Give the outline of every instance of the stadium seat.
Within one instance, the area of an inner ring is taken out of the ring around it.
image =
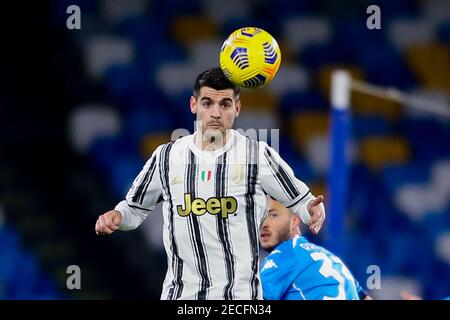
[[[408,271],[410,271],[411,257],[417,252],[417,248],[414,248],[411,244],[416,242],[416,239],[413,234],[400,230],[395,231],[392,235],[386,236],[386,244],[385,249],[383,271],[387,273],[404,274]]]
[[[130,139],[138,145],[141,140],[146,134],[160,132],[164,132],[168,131],[172,128],[172,124],[170,115],[160,110],[152,110],[152,107],[147,105],[148,106],[142,106],[132,110],[131,111],[128,117],[125,121],[125,129],[128,134]]]
[[[321,68],[325,65],[346,65],[349,63],[346,61],[342,62],[342,60],[335,53],[340,51],[333,50],[333,44],[312,44],[307,46],[300,52],[296,56],[297,58],[295,62],[300,64],[308,70],[310,71],[312,76]]]
[[[450,199],[450,162],[450,158],[446,159],[434,162],[431,173],[431,181],[435,189],[440,191],[443,195],[447,194],[447,199]],[[450,200],[449,201],[448,205],[450,205]]]
[[[383,18],[381,19],[385,19],[388,21],[392,20],[395,17],[404,17],[402,16],[411,17],[418,17],[421,13],[422,7],[420,1],[400,0],[391,1],[387,0],[383,0],[379,2],[382,9]]]
[[[143,136],[140,143],[140,154],[143,159],[149,159],[153,153],[159,145],[164,144],[170,142],[171,138],[171,134],[168,132],[162,132],[160,133],[154,133],[146,135]]]
[[[131,16],[124,19],[117,24],[116,29],[118,34],[131,40],[138,52],[146,45],[162,41],[167,43],[169,21],[163,19],[160,14],[153,14],[149,17],[144,15],[138,16]],[[143,58],[138,53],[137,58]]]
[[[181,17],[193,15],[203,11],[200,1],[171,0],[164,1],[152,1],[150,9],[151,9],[152,17],[159,18],[167,21],[171,21],[181,16]]]
[[[329,146],[329,139],[327,133],[322,135],[317,135],[310,137],[306,143],[305,154],[306,159],[314,170],[315,174],[320,177],[325,177],[328,172],[329,168],[329,153],[330,155]]]
[[[429,43],[431,44],[410,47],[406,51],[406,60],[419,79],[423,82],[424,86],[430,89],[437,89],[446,91],[450,91],[450,49],[441,43]]]
[[[446,206],[447,202],[447,198],[443,198],[441,194],[437,193],[429,184],[409,184],[399,188],[395,194],[394,202],[397,207],[413,221],[417,222],[421,222],[424,216],[428,214],[431,211],[442,211]]]
[[[125,19],[129,17],[135,18],[143,15],[148,8],[148,2],[144,0],[135,0],[131,1],[127,0],[116,0],[114,1],[101,1],[99,10],[103,13],[101,14],[108,24],[116,25]]]
[[[123,109],[127,109],[130,105],[142,103],[147,99],[149,99],[156,90],[151,82],[151,76],[147,70],[135,64],[127,64],[123,65],[115,65],[110,67],[105,74],[105,82],[107,91],[113,102]]]
[[[283,33],[281,38],[285,43],[289,44],[289,46],[294,53],[300,52],[305,46],[313,44],[323,44],[329,42],[331,35],[331,27],[327,19],[304,16],[292,16],[291,18],[286,20],[283,24]],[[302,29],[302,33],[298,31]]]
[[[448,22],[450,19],[450,12],[448,8],[448,2],[440,0],[429,0],[423,3],[423,12],[425,17],[428,22],[434,25],[438,25],[443,22]]]
[[[411,19],[399,18],[392,21],[391,22],[388,27],[388,31],[389,37],[392,43],[396,45],[400,49],[407,48],[414,45],[418,45],[427,43],[433,40],[434,34],[434,30],[433,25],[423,18],[419,19]]]
[[[279,70],[275,78],[271,83],[267,85],[267,89],[271,92],[278,97],[290,92],[302,92],[306,91],[309,86],[310,78],[309,80],[309,75],[306,70],[297,65],[289,64],[285,62],[281,65]]]
[[[17,266],[14,276],[8,288],[9,293],[12,299],[35,299],[36,297],[35,287],[40,277],[40,271],[37,263],[34,258],[30,253],[26,252],[21,252],[19,258],[20,262]]]
[[[420,184],[418,185],[425,184],[429,179],[429,175],[426,169],[415,164],[407,163],[409,164],[390,164],[386,165],[382,173],[383,187],[388,193],[392,195],[396,193],[399,188],[405,185]]]
[[[290,130],[292,138],[296,147],[300,151],[305,150],[306,145],[309,139],[317,135],[324,135],[328,133],[329,127],[329,116],[327,113],[317,112],[297,112],[292,115],[290,126]]]
[[[377,43],[366,46],[359,54],[358,61],[362,67],[366,76],[365,80],[376,85],[389,86],[393,86],[400,89],[408,90],[414,87],[416,81],[413,75],[410,71],[400,53],[394,46],[384,43]]]
[[[450,264],[450,230],[449,232],[447,228],[447,231],[441,232],[436,240],[436,246],[435,248],[437,255],[440,259],[448,264]]]
[[[241,98],[242,110],[243,112],[248,111],[263,111],[275,114],[278,107],[278,100],[276,96],[272,92],[265,88],[257,90],[252,90],[250,89],[241,91],[240,100]]]
[[[84,105],[78,107],[72,114],[69,120],[70,136],[74,149],[81,153],[84,153],[88,151],[92,143],[97,137],[106,136],[113,136],[119,133],[121,125],[121,120],[120,116],[111,106],[93,105]]]
[[[103,174],[110,174],[113,169],[113,163],[111,159],[123,153],[129,152],[137,150],[137,143],[133,143],[131,140],[127,141],[125,133],[118,136],[100,137],[94,140],[88,153],[91,155],[93,165],[96,171]]]
[[[130,187],[131,187],[132,183],[142,169],[147,159],[143,160],[139,157],[133,154],[121,154],[111,161],[113,164],[112,172],[110,177],[112,189],[115,195],[119,198],[124,198]]]
[[[368,95],[364,93],[353,91],[351,94],[351,108],[352,112],[356,115],[362,115],[382,117],[387,120],[393,123],[398,121],[402,117],[403,111],[401,104],[393,101],[376,97],[372,95]]]
[[[438,32],[438,39],[444,43],[449,47],[450,47],[450,21],[446,21],[448,22],[443,22],[440,26]]]
[[[432,164],[436,159],[450,157],[450,145],[447,143],[450,131],[445,122],[441,123],[435,119],[418,119],[409,119],[404,122],[404,134],[409,138],[414,154],[416,161],[428,166]]]
[[[371,115],[355,115],[351,119],[351,131],[354,138],[358,140],[366,137],[373,136],[388,135],[391,131],[391,127],[389,122],[382,117]]]
[[[249,3],[244,1],[236,0],[223,1],[221,0],[201,0],[204,10],[207,16],[212,17],[221,24],[234,19],[246,19],[251,15],[250,13],[251,7]],[[245,25],[252,25],[247,22],[240,25],[226,34],[228,34],[237,29]]]
[[[286,92],[281,98],[281,104],[280,113],[284,115],[288,118],[290,118],[291,113],[297,111],[308,111],[319,110],[323,111],[328,110],[329,106],[329,102],[326,101],[323,95],[318,92],[314,90],[309,90],[305,92],[291,91]]]
[[[217,37],[218,32],[218,28],[215,22],[214,22],[207,17],[201,16],[184,16],[176,19],[173,23],[171,27],[171,33],[173,38],[181,44],[188,48],[196,42],[200,40],[209,39]]]
[[[132,44],[129,40],[111,35],[94,35],[87,39],[84,49],[85,59],[88,74],[95,80],[101,79],[108,68],[116,64],[124,64],[131,63],[135,56],[134,48]]]
[[[173,62],[160,65],[156,74],[156,80],[158,85],[165,94],[169,96],[176,96],[188,91],[192,93],[193,86],[195,81],[195,76],[204,71],[203,67],[195,65],[192,63],[177,62]]]
[[[16,232],[9,226],[5,225],[0,227],[0,281],[6,289],[12,281],[17,268],[21,262],[19,261],[21,246],[19,238]]]
[[[369,47],[383,43],[384,39],[383,34],[375,31],[371,32],[367,32],[367,29],[360,27],[362,22],[360,18],[349,17],[345,17],[345,19],[338,19],[333,22],[333,36],[330,45],[330,50],[332,50],[332,54],[336,56],[336,62],[352,64],[358,61],[359,55]]]
[[[206,39],[197,41],[190,46],[189,50],[190,58],[190,62],[197,67],[202,71],[213,67],[217,67],[218,63],[218,56],[219,48],[221,48],[223,41],[214,38],[210,39]],[[196,74],[192,74],[192,83],[194,80]]]
[[[409,159],[410,153],[409,146],[406,140],[400,137],[381,136],[383,137],[369,137],[361,141],[360,150],[360,159],[370,168],[376,171],[382,169],[389,164],[405,164]]]
[[[302,154],[297,151],[291,137],[286,134],[288,133],[281,130],[279,140],[279,152],[282,156],[285,161],[292,169],[297,177],[306,183],[310,183],[316,180],[316,177],[310,163],[304,158]],[[270,144],[273,148],[274,146]]]

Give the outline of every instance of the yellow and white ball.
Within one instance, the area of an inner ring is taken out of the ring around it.
[[[240,87],[249,88],[258,88],[264,86],[273,80],[279,68],[281,61],[281,54],[279,46],[276,40],[267,32],[262,29],[254,27],[246,27],[234,31],[223,43],[220,54],[220,66],[229,80]]]

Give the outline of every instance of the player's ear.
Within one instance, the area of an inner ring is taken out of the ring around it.
[[[235,104],[236,108],[236,113],[235,117],[236,119],[239,115],[241,108],[241,101],[239,96],[238,96]]]
[[[193,96],[191,96],[190,99],[190,109],[193,114],[196,114],[196,98]]]

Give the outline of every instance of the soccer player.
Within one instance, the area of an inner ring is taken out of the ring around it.
[[[319,232],[325,218],[323,196],[314,197],[305,184],[295,177],[291,169],[267,143],[253,140],[232,129],[233,124],[241,109],[239,88],[227,79],[220,68],[212,68],[198,75],[190,101],[190,111],[197,116],[197,132],[158,147],[134,181],[124,200],[115,207],[98,218],[95,228],[98,235],[110,234],[117,230],[128,231],[138,227],[159,202],[163,201],[163,241],[168,260],[168,267],[160,299],[262,299],[259,271],[259,228],[267,212],[267,194],[271,195],[295,212],[309,218],[311,231],[315,233]]]
[[[264,249],[271,252],[262,263],[261,277],[264,299],[271,300],[346,300],[371,299],[353,277],[348,269],[339,258],[325,249],[310,242],[300,234],[300,217],[277,201],[269,198],[269,212],[264,222],[260,233],[261,245]]]

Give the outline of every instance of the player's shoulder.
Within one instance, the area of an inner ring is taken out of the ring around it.
[[[293,239],[289,239],[276,246],[264,260],[263,269],[271,269],[269,268],[284,269],[292,267],[290,266],[298,265],[298,254],[294,251],[296,251],[295,246]]]
[[[182,136],[178,138],[167,143],[167,144],[171,144],[172,143],[174,147],[183,145],[184,146],[189,145],[193,139],[193,134],[189,134],[189,135]]]
[[[170,150],[187,149],[188,147],[191,143],[193,139],[193,135],[192,134],[184,136],[183,136],[173,140],[167,142],[157,147],[161,149],[161,150],[170,148]]]
[[[154,151],[153,152],[150,158],[148,158],[147,162],[151,162],[155,157],[157,158],[161,157],[161,153],[170,151],[172,154],[174,150],[181,149],[188,145],[188,141],[191,141],[188,139],[192,139],[192,135],[187,135],[174,140],[169,141],[165,143],[158,145]]]
[[[313,243],[308,241],[305,237],[301,236],[298,235],[290,239],[290,245],[296,256],[305,256],[309,257],[311,253],[316,252],[322,251],[323,248]]]
[[[289,239],[284,241],[274,248],[268,256],[274,259],[283,259],[288,256],[292,255],[293,251],[295,250],[294,246],[295,246],[294,240],[295,239],[291,238]]]

